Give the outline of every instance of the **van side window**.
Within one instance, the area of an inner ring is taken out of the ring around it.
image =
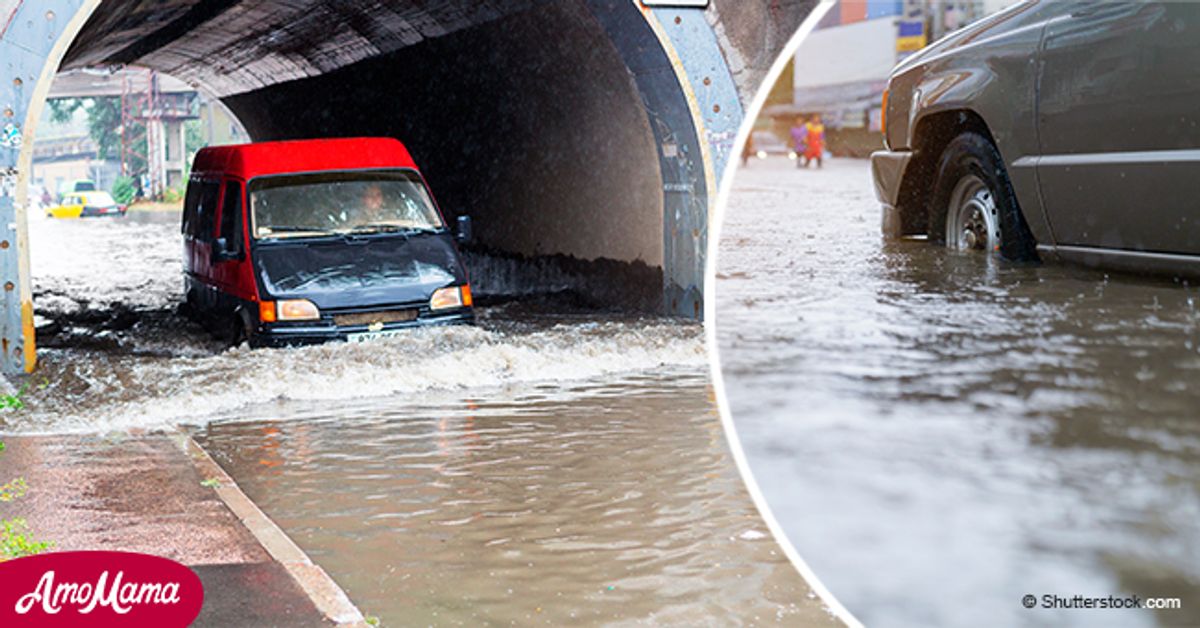
[[[214,237],[214,233],[216,225],[216,213],[220,196],[220,181],[204,181],[200,188],[198,205],[192,224],[194,231],[192,235],[197,239],[203,241],[211,241]]]
[[[221,209],[221,217],[219,237],[225,239],[231,251],[237,252],[240,256],[242,252],[243,219],[242,200],[242,187],[239,181],[227,181]]]
[[[182,219],[182,225],[181,232],[186,235],[194,235],[194,231],[195,217],[198,206],[202,182],[197,179],[190,180],[187,188]]]

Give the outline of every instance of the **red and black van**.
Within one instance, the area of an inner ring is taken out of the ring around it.
[[[379,138],[275,142],[205,148],[195,158],[183,212],[185,294],[189,313],[217,332],[254,346],[296,344],[339,339],[358,341],[394,334],[407,327],[474,322],[472,299],[466,272],[454,242],[470,239],[470,219],[462,216],[452,234],[409,153],[398,140]]]

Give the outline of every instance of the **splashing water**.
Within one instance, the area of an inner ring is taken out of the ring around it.
[[[58,221],[43,219],[31,223],[32,259],[40,345],[40,365],[22,415],[0,415],[0,430],[28,432],[87,431],[156,427],[180,423],[199,424],[216,417],[230,417],[249,405],[283,399],[323,402],[370,397],[404,397],[440,390],[485,389],[538,382],[587,380],[617,373],[681,366],[700,370],[706,361],[700,325],[665,319],[557,308],[545,299],[481,309],[479,326],[422,329],[397,337],[359,345],[336,343],[309,347],[251,350],[245,346],[229,349],[175,312],[181,288],[178,236],[173,214],[139,219]]]

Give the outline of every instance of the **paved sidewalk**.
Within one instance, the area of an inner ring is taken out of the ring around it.
[[[54,541],[54,550],[102,550],[139,552],[166,557],[193,568],[205,586],[205,602],[196,626],[324,626],[361,624],[361,616],[319,567],[314,566],[240,491],[220,469],[183,434],[169,433],[118,437],[67,435],[39,436],[4,436],[7,450],[0,454],[0,476],[5,482],[21,476],[29,483],[27,495],[11,503],[0,503],[0,518],[19,516],[27,520],[34,539]],[[218,478],[220,489],[201,485],[210,478]]]

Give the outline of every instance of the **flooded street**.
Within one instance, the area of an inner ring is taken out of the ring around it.
[[[39,372],[31,379],[20,424],[6,424],[15,419],[0,414],[0,428],[31,432],[150,428],[239,416],[245,406],[278,400],[337,401],[423,393],[427,391],[501,388],[545,381],[571,382],[671,365],[703,369],[706,363],[701,326],[667,319],[577,307],[570,295],[546,294],[479,308],[479,325],[417,330],[403,336],[358,346],[341,343],[279,350],[253,351],[244,346],[231,349],[176,312],[182,284],[177,214],[149,213],[120,220],[34,221],[31,225],[32,261],[39,346]]]
[[[735,425],[758,484],[798,552],[839,600],[869,626],[960,625],[1134,626],[1200,624],[1200,353],[1200,290],[1169,281],[1106,274],[1053,263],[1020,268],[957,254],[917,241],[883,243],[866,160],[834,160],[823,170],[796,171],[786,160],[754,161],[739,173],[721,234],[716,299],[720,358]],[[1026,610],[1021,601],[1025,595],[1181,597],[1183,610]]]
[[[247,494],[338,581],[364,612],[396,625],[604,624],[715,625],[746,624],[833,625],[767,533],[733,467],[702,369],[670,370],[569,386],[547,385],[485,396],[453,395],[386,406],[369,403],[323,409],[319,415],[285,406],[252,413],[242,422],[212,424],[196,433],[197,440],[236,478]]]
[[[41,364],[23,392],[24,410],[0,414],[0,434],[76,434],[83,439],[186,427],[264,511],[346,590],[355,604],[387,625],[546,623],[709,625],[744,624],[837,625],[771,539],[734,467],[712,399],[702,328],[698,324],[616,311],[588,309],[558,290],[479,308],[479,325],[421,330],[379,342],[276,349],[227,348],[175,312],[180,290],[177,216],[147,213],[122,220],[34,221],[30,227]]]

